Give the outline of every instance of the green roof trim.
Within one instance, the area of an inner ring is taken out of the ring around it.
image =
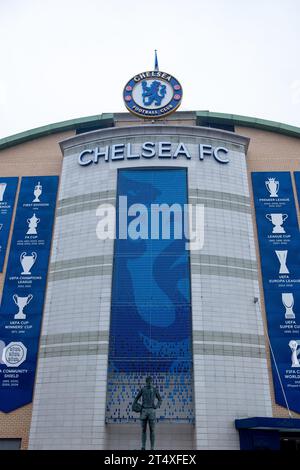
[[[89,130],[92,128],[110,127],[114,126],[114,113],[103,113],[102,114],[74,119],[43,126],[0,139],[0,150],[32,140],[41,137],[74,129],[78,129],[84,132],[85,128]],[[247,127],[260,129],[290,136],[300,138],[300,128],[295,126],[277,122],[251,117],[232,114],[209,112],[211,111],[196,111],[196,125],[204,125],[208,122],[212,124],[220,124],[237,125]]]
[[[103,113],[103,114],[74,119],[56,123],[36,128],[26,131],[10,136],[0,139],[0,150],[32,140],[37,138],[42,137],[59,132],[62,132],[74,129],[80,129],[84,130],[85,127],[88,128],[93,126],[99,124],[99,127],[109,127],[114,125],[114,117],[112,113]]]
[[[201,125],[201,122],[207,122],[223,124],[230,124],[259,129],[282,134],[299,138],[300,136],[300,128],[298,127],[282,123],[253,117],[244,116],[232,114],[210,112],[208,111],[196,111],[197,121],[197,125]]]

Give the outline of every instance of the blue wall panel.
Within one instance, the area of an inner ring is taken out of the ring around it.
[[[185,248],[186,239],[184,235],[179,239],[175,237],[173,219],[171,218],[171,237],[164,240],[161,225],[158,239],[151,238],[134,240],[130,238],[124,239],[116,238],[115,245],[112,291],[111,322],[109,360],[108,401],[107,419],[112,421],[129,419],[131,414],[130,403],[138,387],[143,384],[146,375],[151,374],[161,390],[164,400],[164,411],[160,418],[179,419],[189,421],[193,420],[192,393],[191,311],[189,253]],[[151,204],[178,204],[180,209],[188,202],[187,193],[187,175],[185,169],[157,169],[127,170],[119,170],[118,179],[118,196],[127,196],[127,207],[137,203],[143,205],[150,211]],[[122,207],[117,203],[117,235],[121,224],[119,219]],[[151,234],[151,218],[149,214],[148,221],[148,229]],[[136,218],[128,216],[128,225]],[[126,408],[121,406],[126,402]]]

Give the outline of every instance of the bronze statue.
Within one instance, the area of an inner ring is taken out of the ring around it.
[[[156,415],[155,410],[160,407],[162,400],[160,395],[158,391],[152,384],[152,377],[148,376],[146,379],[146,385],[139,392],[134,400],[132,407],[133,411],[140,412],[140,417],[142,429],[142,450],[145,450],[146,445],[147,429],[147,423],[149,423],[150,432],[150,436],[151,450],[155,449],[154,448],[155,442],[155,429]],[[142,397],[142,405],[139,404],[138,401]],[[156,404],[155,403],[156,398],[158,400]]]

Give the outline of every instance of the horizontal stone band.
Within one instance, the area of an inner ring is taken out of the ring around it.
[[[191,274],[208,275],[212,275],[220,277],[231,277],[245,279],[257,280],[258,278],[257,272],[253,270],[239,268],[227,267],[216,265],[209,265],[195,264],[191,263]]]
[[[246,357],[261,358],[266,358],[265,348],[261,347],[241,346],[232,345],[210,344],[199,344],[195,343],[193,347],[193,351],[195,355],[209,355],[232,356]]]
[[[210,255],[199,253],[191,252],[191,263],[194,264],[208,265],[212,266],[213,265],[231,267],[235,267],[245,269],[257,270],[257,265],[256,261],[251,259],[231,257],[214,255]]]
[[[225,332],[221,331],[201,330],[194,330],[193,333],[193,341],[200,342],[220,342],[227,343],[225,342],[244,344],[253,344],[257,346],[265,346],[265,339],[263,335],[252,334],[248,333]]]
[[[251,212],[249,197],[237,194],[210,190],[202,190],[193,188],[189,188],[189,203],[193,204],[202,204],[207,207],[247,213]],[[59,201],[57,212],[57,216],[62,216],[92,210],[96,210],[99,205],[105,203],[115,204],[116,195],[114,190],[108,190],[106,191],[94,192],[87,194],[80,195],[68,198],[64,198]]]
[[[243,333],[197,330],[192,332],[193,342],[193,353],[196,355],[211,355],[234,356],[265,358],[265,343],[263,335]],[[40,357],[51,357],[70,356],[91,355],[108,354],[109,331],[97,332],[89,332],[69,333],[45,335],[41,338],[41,344]]]
[[[99,355],[108,354],[108,343],[104,344],[82,344],[67,346],[45,347],[40,349],[40,358],[52,357],[73,356]]]
[[[242,204],[249,206],[250,206],[250,198],[247,196],[240,195],[238,194],[218,191],[212,190],[198,189],[194,188],[190,188],[189,191],[189,197],[198,198],[202,198],[215,200],[232,202]]]
[[[76,268],[67,270],[63,270],[49,273],[48,280],[49,282],[58,281],[75,278],[85,277],[93,277],[107,275],[112,275],[112,264],[108,265],[92,266],[88,266],[81,268]]]
[[[226,277],[232,277],[257,280],[257,266],[255,261],[249,259],[228,257],[212,255],[196,254],[191,253],[191,274],[212,275]],[[112,255],[100,255],[95,257],[77,258],[68,260],[64,260],[51,263],[48,278],[49,282],[74,278],[95,276],[108,275],[112,275]]]
[[[99,255],[97,256],[87,257],[75,258],[59,261],[54,262],[50,264],[49,273],[61,270],[65,270],[75,268],[91,266],[99,266],[105,264],[112,264],[112,255]]]
[[[41,346],[51,345],[56,344],[86,342],[108,341],[109,335],[109,331],[83,331],[85,332],[69,333],[54,334],[46,335],[41,336]]]
[[[59,210],[60,208],[85,202],[95,201],[95,200],[99,201],[99,200],[111,198],[115,198],[115,191],[113,190],[108,190],[106,191],[100,191],[84,194],[79,195],[67,198],[60,199],[58,202],[58,206]]]

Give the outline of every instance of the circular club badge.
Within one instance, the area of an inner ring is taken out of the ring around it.
[[[27,349],[23,343],[21,342],[11,342],[3,349],[2,358],[2,362],[4,362],[5,363],[7,367],[17,367],[23,363],[26,359],[27,353]]]
[[[123,94],[124,102],[128,110],[134,114],[142,118],[149,118],[153,119],[163,117],[175,111],[181,103],[182,97],[182,88],[178,80],[169,74],[161,71],[148,71],[139,74],[130,79],[125,86]]]

